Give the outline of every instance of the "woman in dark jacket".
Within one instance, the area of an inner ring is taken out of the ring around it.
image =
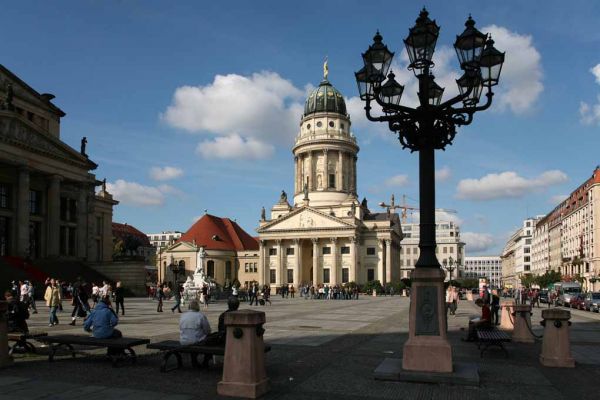
[[[123,317],[124,315],[124,287],[123,289],[122,284],[119,280],[116,284],[115,293],[116,313],[118,316],[119,308],[120,306],[122,313]]]

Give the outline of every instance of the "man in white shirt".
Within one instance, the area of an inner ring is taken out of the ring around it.
[[[205,340],[208,335],[210,334],[211,330],[209,323],[206,317],[200,310],[199,302],[194,299],[189,304],[190,311],[183,313],[180,319],[180,343],[183,345],[190,345],[199,343]]]

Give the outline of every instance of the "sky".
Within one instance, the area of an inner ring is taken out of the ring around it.
[[[214,1],[22,1],[2,4],[3,37],[0,62],[39,92],[55,94],[53,102],[68,114],[61,121],[61,139],[78,150],[81,137],[87,136],[89,157],[100,165],[95,172],[98,179],[107,178],[108,188],[119,202],[113,220],[133,225],[146,233],[188,229],[204,212],[233,219],[253,235],[263,206],[268,209],[278,201],[281,189],[293,194],[293,157],[291,151],[307,93],[321,81],[324,57],[328,57],[330,82],[345,96],[358,146],[358,196],[367,198],[373,211],[394,193],[398,202],[405,194],[408,205],[418,207],[418,154],[404,150],[384,125],[366,121],[352,73],[362,67],[361,57],[379,28],[386,45],[396,53],[392,67],[399,81],[406,86],[401,104],[414,105],[416,89],[402,43],[423,5],[442,28],[434,56],[436,81],[446,88],[445,99],[455,93],[459,70],[452,44],[470,13],[483,33],[491,33],[498,49],[506,52],[506,60],[491,109],[476,114],[473,124],[460,128],[452,146],[436,153],[436,206],[457,211],[437,218],[451,218],[460,225],[467,255],[499,254],[507,239],[527,216],[546,214],[588,177],[599,162],[597,154],[600,119],[600,30],[596,29],[600,14],[600,3],[589,1],[435,1],[409,2],[387,1]]]

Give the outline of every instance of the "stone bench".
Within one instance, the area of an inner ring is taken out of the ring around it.
[[[484,353],[489,347],[494,346],[500,347],[504,352],[506,357],[508,357],[508,352],[502,343],[511,342],[511,337],[505,332],[497,329],[493,327],[490,328],[481,328],[476,330],[478,341],[478,348],[481,350],[480,355],[482,358]],[[484,346],[482,349],[482,345]]]
[[[182,367],[182,358],[181,354],[190,354],[192,366],[196,368],[203,367],[207,367],[206,363],[200,364],[197,359],[198,355],[212,356],[215,355],[223,356],[225,353],[225,347],[220,345],[209,345],[203,344],[185,345],[181,345],[179,341],[173,340],[167,340],[159,342],[152,343],[145,346],[149,349],[154,349],[164,351],[163,359],[161,363],[160,370],[162,372],[166,372],[178,369]],[[177,366],[173,368],[167,368],[168,361],[171,356],[175,357],[177,361]],[[270,346],[265,346],[265,353],[271,350]]]
[[[12,355],[17,348],[23,348],[27,352],[35,354],[37,351],[35,345],[28,339],[32,339],[36,340],[40,338],[48,335],[47,332],[40,332],[30,331],[26,333],[20,332],[12,332],[8,333],[8,342],[16,342],[11,346],[9,346],[9,355]]]
[[[60,335],[46,336],[37,338],[38,341],[49,344],[49,362],[53,362],[57,350],[63,346],[67,347],[70,351],[74,359],[76,355],[73,345],[89,346],[103,348],[107,348],[107,355],[114,367],[118,366],[121,361],[130,361],[133,365],[136,361],[137,357],[133,347],[150,343],[150,339],[138,338],[125,338],[127,337],[118,338],[100,339],[89,336],[79,335]]]

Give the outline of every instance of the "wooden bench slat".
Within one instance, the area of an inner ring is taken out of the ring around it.
[[[125,338],[127,337],[119,338],[99,339],[91,336],[75,335],[55,335],[51,336],[39,337],[38,340],[47,343],[65,344],[88,345],[101,347],[122,348],[126,348],[150,343],[150,340],[145,338]]]

